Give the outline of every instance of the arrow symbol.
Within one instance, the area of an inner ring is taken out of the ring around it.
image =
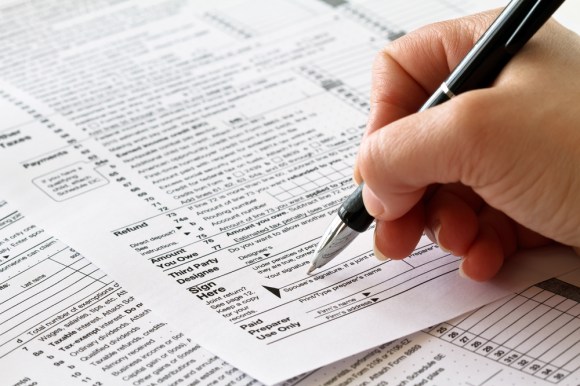
[[[182,227],[183,226],[177,226],[176,229],[180,230]]]
[[[187,236],[190,235],[190,232],[185,232],[183,233]]]
[[[264,255],[265,257],[269,257],[271,255],[266,253]]]
[[[9,258],[9,255],[5,255],[5,256],[2,257],[6,259]]]
[[[281,298],[281,294],[279,289],[272,287],[267,286],[263,286],[263,288],[264,288],[279,298]]]
[[[374,302],[376,302],[380,299],[376,298],[373,298],[371,300]]]
[[[367,297],[370,295],[370,292],[367,292],[363,293],[364,296]]]

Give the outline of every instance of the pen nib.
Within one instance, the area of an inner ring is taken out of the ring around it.
[[[332,222],[323,235],[318,244],[314,253],[314,259],[312,262],[307,274],[311,274],[315,270],[323,266],[333,259],[337,255],[358,235],[358,232],[350,228],[337,216]]]

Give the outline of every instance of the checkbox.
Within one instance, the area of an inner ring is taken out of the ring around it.
[[[278,186],[276,186],[271,188],[268,191],[271,195],[276,196],[284,192],[286,192]]]
[[[318,187],[315,183],[310,182],[305,184],[304,183],[303,188],[306,190],[312,190]]]
[[[293,196],[286,192],[285,192],[276,196],[277,199],[281,201],[284,201],[292,197]]]
[[[289,189],[289,193],[293,196],[299,195],[305,192],[304,191],[301,187],[296,187],[290,190]]]

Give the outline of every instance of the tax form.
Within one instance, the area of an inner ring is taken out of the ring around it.
[[[44,385],[133,385],[208,384],[238,386],[257,385],[261,383],[200,347],[195,341],[165,321],[137,296],[127,291],[78,252],[32,222],[27,215],[6,201],[0,200],[0,295],[0,364],[3,384],[21,386]],[[300,386],[342,384],[448,384],[497,382],[548,385],[573,385],[580,376],[580,361],[576,353],[580,340],[580,272],[576,271],[560,279],[551,279],[456,318],[285,381],[284,386]]]
[[[2,9],[10,39],[0,41],[0,110],[6,118],[0,129],[0,153],[3,196],[34,216],[35,220],[91,261],[187,336],[254,378],[269,385],[431,326],[579,265],[569,254],[557,250],[548,262],[539,255],[513,261],[496,283],[474,284],[456,277],[459,258],[445,253],[424,238],[408,260],[379,262],[372,255],[370,233],[358,238],[343,256],[313,276],[304,275],[315,245],[338,205],[352,191],[351,166],[367,115],[370,65],[376,51],[386,43],[431,20],[459,16],[469,11],[466,5],[443,2],[395,1],[385,4],[373,1],[255,1],[250,12],[245,2],[231,0],[212,5],[174,0],[160,1],[80,4],[62,1],[58,13],[49,5],[31,7],[24,2]],[[125,371],[137,371],[138,363]]]
[[[580,359],[578,352],[580,341],[580,271],[557,279],[550,279],[453,319],[395,341],[390,342],[297,378],[294,384],[330,385],[338,384],[371,385],[516,385],[577,385],[580,378]]]
[[[7,201],[0,200],[0,359],[3,385],[31,386],[35,385],[85,385],[96,386],[125,384],[132,385],[171,384],[178,378],[191,383],[212,382],[235,385],[249,385],[257,382],[206,350],[162,319],[145,303],[122,287],[75,250],[58,239],[47,230],[38,226],[24,213]]]

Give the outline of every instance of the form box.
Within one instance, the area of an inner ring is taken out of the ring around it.
[[[94,169],[93,165],[85,162],[78,162],[36,178],[33,181],[34,185],[36,186],[54,200],[60,202],[83,194],[87,192],[108,184],[108,180]]]

